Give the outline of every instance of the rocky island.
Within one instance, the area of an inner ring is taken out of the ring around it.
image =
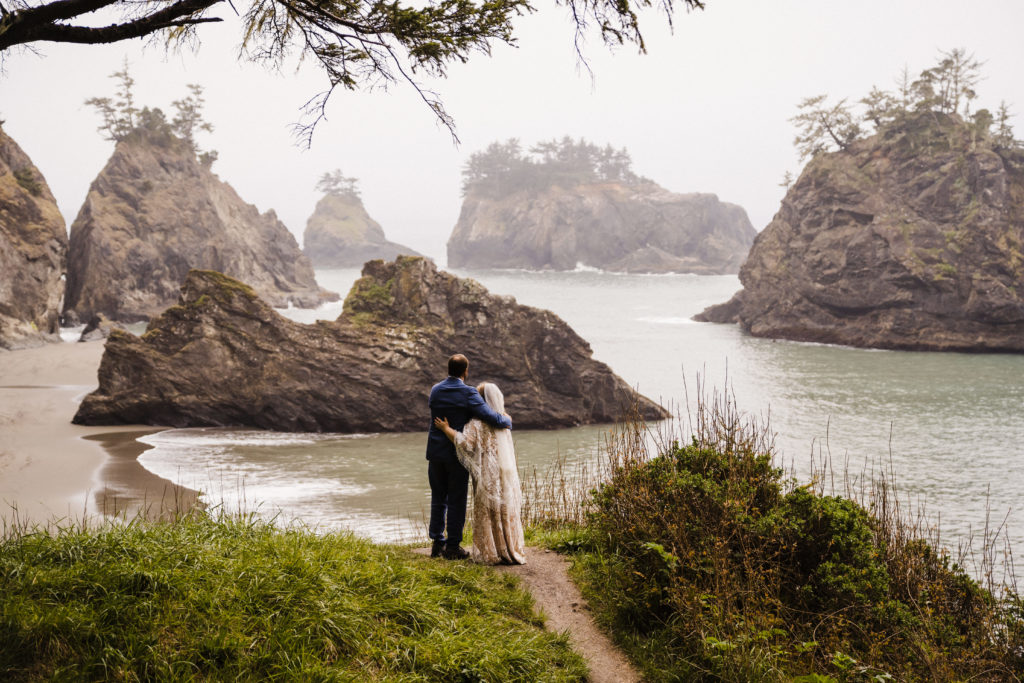
[[[0,128],[0,349],[17,349],[59,340],[59,318],[63,294],[68,240],[64,221],[44,177],[17,143]]]
[[[494,380],[503,390],[516,428],[550,428],[615,421],[634,405],[647,420],[669,417],[665,410],[635,392],[606,365],[593,359],[590,346],[554,313],[517,304],[512,297],[492,295],[478,282],[439,271],[430,260],[419,257],[399,257],[395,262],[369,261],[346,299],[344,311],[336,321],[305,325],[283,318],[248,286],[216,272],[191,270],[182,286],[180,302],[152,320],[141,339],[114,329],[109,335],[99,373],[99,388],[84,399],[73,421],[80,424],[151,424],[177,426],[241,425],[283,431],[378,432],[423,430],[428,426],[425,411],[429,388],[443,376],[447,356],[459,351],[471,358],[470,381]]]
[[[174,134],[161,115],[155,115],[118,140],[113,154],[94,182],[71,230],[65,307],[83,321],[101,313],[113,320],[129,322],[149,319],[176,302],[182,280],[191,268],[215,269],[247,282],[273,306],[314,307],[337,296],[318,287],[310,261],[301,253],[295,238],[271,210],[261,214],[256,207],[243,201],[229,184],[219,179],[196,153],[189,141]]]
[[[303,250],[314,266],[327,268],[361,267],[366,261],[378,259],[393,260],[399,255],[420,256],[418,252],[407,247],[387,240],[383,229],[368,213],[362,202],[357,186],[357,179],[343,176],[340,171],[323,174],[316,188],[324,193],[307,223],[303,238]]]
[[[715,322],[736,322],[754,336],[892,349],[1024,352],[1024,153],[1004,128],[990,130],[994,117],[982,109],[970,120],[940,108],[914,111],[891,110],[871,137],[847,140],[842,149],[816,154],[789,190],[772,222],[759,234],[739,274],[743,288],[730,302],[707,309],[696,319]]]
[[[756,234],[743,208],[721,201],[713,194],[676,194],[632,173],[628,152],[566,139],[559,142],[541,143],[528,154],[522,153],[515,141],[493,144],[487,151],[473,155],[464,170],[464,199],[459,220],[448,242],[448,264],[453,267],[554,269],[571,270],[581,265],[619,272],[716,274],[737,272]]]

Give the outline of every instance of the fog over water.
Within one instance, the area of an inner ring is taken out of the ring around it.
[[[323,89],[323,79],[311,65],[287,65],[279,74],[236,60],[240,23],[225,4],[219,11],[226,21],[200,27],[200,49],[166,56],[162,48],[137,41],[107,46],[37,46],[40,55],[23,52],[4,56],[0,81],[0,119],[45,174],[69,225],[113,147],[94,131],[99,120],[83,100],[113,92],[112,74],[127,56],[136,79],[138,103],[168,108],[194,82],[206,87],[207,116],[217,130],[199,137],[200,145],[220,151],[214,170],[262,210],[274,208],[291,230],[300,236],[317,198],[313,185],[322,172],[338,167],[361,180],[366,206],[392,239],[440,259],[460,208],[460,169],[467,156],[494,140],[517,136],[527,144],[567,134],[630,149],[636,171],[677,192],[706,191],[746,207],[755,228],[764,228],[778,207],[784,171],[799,172],[789,121],[802,97],[824,93],[857,100],[875,84],[888,89],[904,64],[915,74],[934,63],[938,50],[963,46],[987,62],[977,104],[994,108],[1004,99],[1011,104],[1018,136],[1024,135],[1024,80],[1019,75],[1024,56],[1024,3],[1008,0],[967,3],[939,0],[857,3],[804,0],[709,0],[706,10],[677,14],[673,35],[654,11],[645,14],[647,56],[627,47],[611,53],[593,35],[585,49],[594,78],[577,64],[568,16],[551,2],[518,22],[518,48],[496,47],[493,56],[477,55],[467,64],[451,67],[448,80],[424,82],[439,93],[456,120],[462,144],[458,148],[411,89],[399,87],[386,92],[336,94],[308,152],[295,146],[289,125],[299,119],[301,105]]]

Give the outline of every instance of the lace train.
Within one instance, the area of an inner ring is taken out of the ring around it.
[[[473,477],[473,544],[471,553],[474,560],[482,563],[493,564],[504,563],[525,564],[525,546],[521,515],[522,496],[511,433],[505,429],[495,429],[474,418],[456,437],[456,451],[460,461]]]

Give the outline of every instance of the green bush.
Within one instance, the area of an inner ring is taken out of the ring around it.
[[[772,464],[770,449],[732,423],[719,434],[684,445],[674,444],[655,458],[619,457],[609,481],[594,492],[593,511],[586,529],[590,541],[577,540],[575,575],[601,620],[651,680],[793,680],[816,681],[951,680],[1008,680],[1023,676],[1024,620],[1021,601],[1012,595],[1001,602],[892,516],[877,516],[854,500],[820,494],[809,486],[793,487]]]
[[[30,168],[25,167],[13,171],[13,176],[20,186],[34,196],[38,197],[42,195],[43,187],[41,183],[35,176]]]

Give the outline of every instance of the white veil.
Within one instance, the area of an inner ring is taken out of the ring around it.
[[[501,482],[500,493],[505,503],[515,505],[518,510],[521,493],[514,445],[510,429],[495,429],[494,433],[497,447],[498,463],[501,474]],[[505,414],[504,398],[500,389],[494,383],[486,382],[481,386],[484,399],[491,408],[499,414]]]
[[[460,461],[473,474],[473,510],[474,534],[472,555],[476,560],[492,564],[502,561],[521,564],[526,561],[526,556],[521,517],[522,495],[513,440],[510,429],[495,428],[477,419],[472,419],[462,433],[456,436],[456,451]],[[478,388],[489,407],[499,414],[505,414],[504,398],[499,388],[492,383],[484,383]]]
[[[496,412],[500,414],[504,414],[504,397],[497,385],[487,382],[481,385],[483,389],[483,396],[488,405]]]

